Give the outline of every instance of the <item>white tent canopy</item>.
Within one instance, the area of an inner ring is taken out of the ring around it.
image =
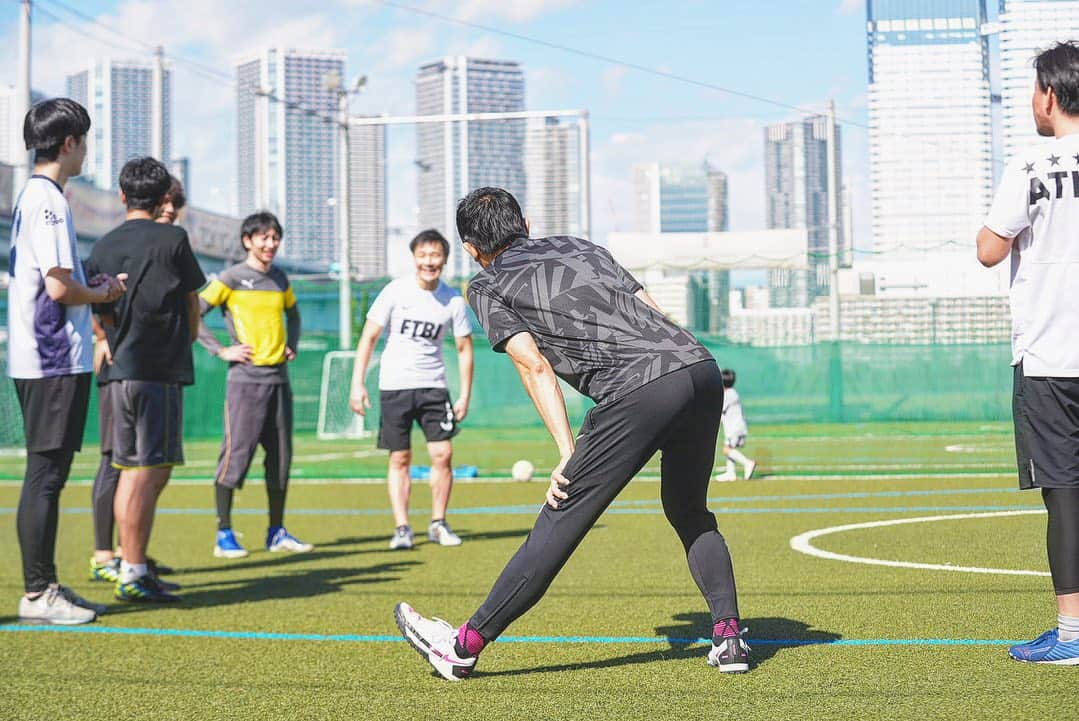
[[[809,267],[808,246],[808,232],[804,229],[779,229],[738,232],[610,233],[607,237],[608,249],[619,263],[631,271],[659,269],[676,271],[774,268],[805,269]]]

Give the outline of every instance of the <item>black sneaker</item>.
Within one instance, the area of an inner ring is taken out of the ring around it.
[[[172,567],[148,557],[147,560],[147,565],[150,572],[156,576],[167,575],[171,575],[175,574],[175,569]]]
[[[163,588],[159,579],[153,575],[149,573],[129,583],[117,582],[114,593],[115,598],[119,600],[133,602],[167,603],[181,601],[180,597],[169,592]]]
[[[182,588],[180,584],[162,579],[151,571],[149,573],[154,576],[157,583],[162,590],[168,592],[173,592],[178,591]]]
[[[743,638],[747,630],[743,628],[738,636],[723,638],[718,645],[713,642],[713,646],[707,657],[708,664],[718,668],[723,673],[744,673],[749,670],[750,648]]]

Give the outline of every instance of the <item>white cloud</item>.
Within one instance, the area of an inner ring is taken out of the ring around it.
[[[537,67],[525,66],[526,78],[526,104],[529,109],[552,109],[566,106],[566,97],[574,95],[580,85],[580,77],[569,73],[562,69],[554,67]]]
[[[626,66],[610,66],[603,71],[601,75],[601,82],[607,95],[612,97],[616,96],[620,93],[622,86],[622,82],[627,72]]]
[[[729,202],[732,230],[758,229],[764,227],[763,174],[763,146],[760,121],[748,118],[729,118],[710,121],[675,122],[654,125],[636,132],[617,132],[593,147],[593,221],[595,238],[602,240],[608,232],[633,230],[632,168],[635,163],[656,161],[669,164],[698,165],[707,161],[727,174],[729,179]]]
[[[517,23],[524,23],[535,19],[539,16],[579,4],[580,0],[466,0],[456,3],[455,16],[461,19],[479,22],[501,20]]]
[[[319,13],[289,0],[221,2],[217,0],[126,0],[109,12],[98,15],[96,25],[52,8],[48,11],[64,20],[61,24],[39,12],[35,17],[33,43],[33,87],[53,96],[66,92],[66,76],[88,65],[94,58],[149,59],[152,45],[163,45],[173,71],[173,153],[192,157],[192,204],[220,211],[231,212],[235,191],[235,86],[230,79],[213,80],[196,70],[185,58],[190,57],[228,77],[232,75],[235,58],[256,49],[278,45],[309,47],[346,47],[349,27],[370,11],[358,8],[345,15],[324,7]],[[14,61],[14,49],[0,55],[1,62],[8,53]],[[5,49],[14,45],[0,38]]]
[[[865,6],[864,0],[840,0],[835,12],[841,15],[852,15],[861,12]]]
[[[431,59],[432,47],[435,47],[435,30],[431,25],[421,27],[411,26],[402,26],[385,33],[375,42],[370,51],[371,56],[378,58],[380,67],[393,68],[404,66],[413,66],[422,61]]]

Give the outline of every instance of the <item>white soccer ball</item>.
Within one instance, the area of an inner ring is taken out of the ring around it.
[[[525,482],[532,480],[535,468],[532,463],[526,460],[519,460],[512,465],[511,475],[514,481]]]

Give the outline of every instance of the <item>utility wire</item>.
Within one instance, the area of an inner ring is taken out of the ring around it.
[[[131,37],[127,34],[97,19],[58,0],[38,0],[37,9],[50,18],[84,35],[104,44],[130,52],[131,50],[120,47],[116,42],[111,42],[68,23],[41,7],[43,2],[82,20],[107,32],[132,46],[137,46],[137,51],[152,53],[156,52],[157,45]],[[232,87],[235,80],[231,75],[179,53],[165,52],[167,58],[180,65],[186,65],[187,69],[207,79],[213,80]]]
[[[703,88],[797,112],[804,115],[820,115],[821,111],[813,110],[771,98],[726,87],[716,84],[614,57],[588,51],[526,35],[453,17],[448,15],[387,0],[367,0],[388,7],[431,18],[447,23],[479,30],[590,59],[698,87]],[[837,116],[837,122],[868,129],[866,124]]]
[[[768,97],[738,90],[668,71],[661,70],[623,59],[592,52],[531,36],[461,19],[455,17],[389,0],[367,0],[367,2],[434,19],[445,23],[473,29],[552,49],[666,79],[789,110],[795,111],[805,116],[824,114],[819,110],[813,110]],[[910,139],[927,149],[945,149],[950,147],[946,140],[912,138],[904,132],[885,132],[881,129],[880,134],[888,137]],[[869,124],[836,115],[836,123],[870,131]],[[993,158],[993,165],[1004,165],[1003,158]]]

